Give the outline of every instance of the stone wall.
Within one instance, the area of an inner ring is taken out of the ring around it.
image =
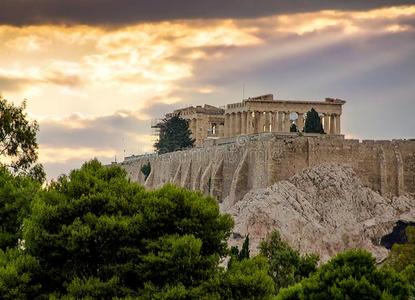
[[[266,134],[242,136],[232,138],[215,140],[214,144],[199,148],[171,153],[158,156],[143,157],[123,162],[121,166],[126,169],[130,178],[150,188],[155,188],[169,182],[214,196],[221,202],[227,196],[232,203],[240,200],[249,190],[269,186],[278,181],[288,178],[304,169],[324,163],[331,163],[351,166],[365,185],[387,197],[398,196],[407,193],[415,193],[415,140],[372,141],[346,140],[343,136],[329,135],[309,135],[299,136],[291,134],[282,134],[266,133]],[[150,161],[152,171],[145,182],[140,170],[142,165]]]

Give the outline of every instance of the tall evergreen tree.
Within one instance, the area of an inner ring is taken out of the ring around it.
[[[322,125],[320,117],[317,111],[312,108],[307,114],[304,128],[304,132],[309,133],[318,133],[323,134],[325,133]]]
[[[249,233],[246,237],[242,246],[242,248],[239,254],[239,261],[241,261],[245,259],[249,259],[250,255],[249,244]]]
[[[181,149],[190,148],[194,146],[194,142],[195,140],[190,137],[192,133],[188,125],[188,121],[178,116],[172,116],[174,117],[164,119],[159,125],[160,131],[159,141],[154,144],[156,151],[160,154],[176,151]]]

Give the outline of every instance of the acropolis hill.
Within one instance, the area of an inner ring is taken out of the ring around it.
[[[156,154],[130,157],[120,164],[126,169],[131,179],[141,183],[150,188],[158,187],[168,182],[211,195],[220,201],[227,197],[231,203],[236,203],[250,190],[267,187],[279,181],[286,179],[307,168],[327,163],[351,166],[364,185],[387,197],[397,196],[409,193],[415,194],[415,140],[402,140],[382,141],[345,139],[341,132],[341,112],[346,101],[328,98],[323,101],[290,101],[274,100],[272,94],[258,97],[246,99],[239,103],[229,104],[224,109],[211,106],[183,108],[167,115],[177,114],[188,120],[196,142],[196,148],[160,155]],[[305,113],[313,107],[320,115],[326,134],[289,133],[289,129],[292,123],[296,123],[299,130],[303,129]],[[145,181],[140,169],[149,161],[151,165],[151,173]]]

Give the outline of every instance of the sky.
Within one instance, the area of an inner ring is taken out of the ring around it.
[[[134,154],[152,152],[153,139],[150,122],[179,107],[208,104],[220,106],[241,101],[245,97],[273,93],[275,98],[285,100],[322,100],[327,97],[346,99],[342,119],[342,129],[346,137],[360,139],[386,139],[415,138],[415,1],[274,0],[212,0],[208,1],[186,0],[127,0],[121,1],[99,0],[0,0],[0,95],[17,105],[27,98],[27,110],[31,119],[39,121],[40,129],[38,136],[40,161],[44,166],[50,179],[80,166],[83,162],[95,157],[106,163]]]

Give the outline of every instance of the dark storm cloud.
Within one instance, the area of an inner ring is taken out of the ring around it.
[[[73,0],[69,1],[53,0],[1,0],[0,5],[0,24],[20,25],[52,23],[120,25],[139,22],[181,19],[214,18],[253,18],[267,15],[317,11],[324,9],[355,10],[363,10],[386,6],[392,6],[408,4],[414,4],[415,0],[373,0],[369,1],[353,0],[318,0],[313,1],[299,0],[216,0],[203,1],[189,0],[125,0],[121,1],[107,0]]]

